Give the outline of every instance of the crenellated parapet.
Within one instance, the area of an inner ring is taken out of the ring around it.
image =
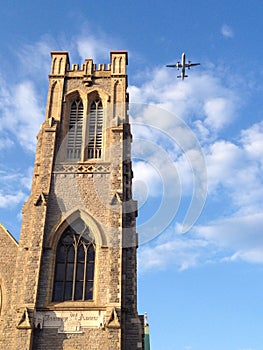
[[[107,74],[110,76],[121,76],[126,75],[126,67],[128,63],[128,58],[127,51],[111,51],[110,56],[110,64],[97,64],[93,63],[93,59],[85,59],[85,62],[81,66],[78,64],[70,64],[68,52],[51,52],[52,61],[51,68],[50,77],[55,78],[53,77],[69,76],[74,75],[76,78],[76,73],[80,73],[77,76],[90,78],[98,76]]]

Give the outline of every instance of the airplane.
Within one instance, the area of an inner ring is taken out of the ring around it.
[[[181,69],[181,74],[176,78],[182,78],[180,79],[185,80],[183,79],[189,76],[185,74],[185,70],[186,68],[190,69],[190,67],[200,65],[200,63],[191,63],[191,61],[188,61],[188,63],[184,62],[186,61],[186,54],[184,53],[182,53],[182,57],[181,62],[179,60],[176,64],[170,65],[166,65],[166,67],[177,68],[178,70]]]

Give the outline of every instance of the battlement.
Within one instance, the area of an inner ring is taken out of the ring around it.
[[[111,71],[111,63],[107,64],[94,64],[92,61],[92,70],[93,72],[98,71]],[[68,66],[68,71],[79,71],[84,72],[85,70],[86,64],[82,64],[80,69],[80,65],[78,64],[72,64],[71,69]]]
[[[74,75],[79,76],[86,76],[91,77],[95,75],[99,72],[105,72],[111,75],[126,75],[126,67],[128,64],[128,56],[127,51],[110,51],[110,64],[94,64],[92,59],[85,59],[85,63],[80,66],[79,64],[72,64],[72,67],[70,64],[68,52],[63,51],[59,52],[55,51],[56,52],[51,52],[52,62],[50,76],[70,76]]]

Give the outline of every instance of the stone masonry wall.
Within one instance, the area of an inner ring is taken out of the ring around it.
[[[15,263],[17,255],[18,248],[18,244],[8,231],[0,223],[0,294],[1,292],[0,299],[0,349],[3,349],[2,344],[4,338],[12,338],[13,329],[10,324],[10,321],[8,317],[9,312],[12,306],[11,300],[13,279],[14,275]]]

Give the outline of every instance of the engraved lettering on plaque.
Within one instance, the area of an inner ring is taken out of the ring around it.
[[[36,311],[34,317],[34,323],[36,328],[41,323],[40,329],[45,328],[57,328],[59,333],[83,333],[83,329],[88,328],[98,328],[104,325],[106,312],[104,311]]]

